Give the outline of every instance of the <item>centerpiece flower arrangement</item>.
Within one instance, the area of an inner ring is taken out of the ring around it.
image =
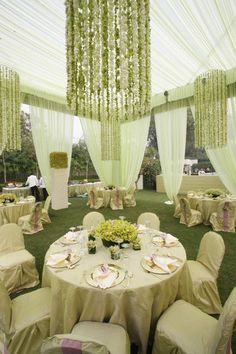
[[[119,240],[122,240],[128,242],[132,242],[137,239],[138,232],[135,226],[125,220],[108,220],[100,223],[99,224],[96,228],[95,233],[97,237],[101,238],[104,244],[105,245],[110,246],[107,243],[108,240],[108,243],[116,243],[118,239]]]
[[[11,202],[15,202],[16,200],[17,199],[15,194],[13,193],[4,193],[0,194],[0,202],[2,203]]]
[[[217,189],[212,189],[214,188],[210,189],[209,189],[205,191],[205,195],[210,197],[212,198],[216,198],[220,196],[223,197],[225,197],[225,192],[223,190]]]

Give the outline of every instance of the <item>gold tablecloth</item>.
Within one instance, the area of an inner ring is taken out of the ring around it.
[[[92,188],[96,187],[98,188],[102,186],[102,183],[100,182],[96,182],[92,183],[89,183],[69,185],[68,188],[68,196],[70,197],[74,197],[78,195],[83,195],[81,194],[89,193],[89,192]]]
[[[181,295],[186,295],[186,300],[188,296],[189,273],[186,264],[186,254],[182,245],[170,248],[161,248],[159,252],[163,254],[168,253],[181,259],[181,265],[173,274],[157,275],[146,272],[140,264],[142,257],[148,253],[147,246],[148,235],[141,235],[142,241],[142,251],[135,251],[131,249],[125,249],[124,252],[128,257],[128,265],[125,260],[117,261],[111,260],[109,251],[99,244],[96,255],[87,255],[83,256],[77,268],[69,270],[59,271],[44,265],[43,276],[43,286],[51,286],[53,302],[52,300],[52,306],[50,330],[50,334],[70,332],[76,322],[90,320],[101,321],[119,324],[127,330],[131,341],[139,346],[139,353],[146,354],[149,335],[152,339],[157,320],[161,314],[178,296],[179,286],[181,283]],[[122,266],[132,272],[133,276],[130,280],[129,288],[125,288],[123,283],[117,285],[105,290],[88,285],[84,277],[84,272],[102,263],[113,263]],[[51,254],[66,249],[57,244],[53,244],[46,255],[45,259]]]
[[[0,222],[2,226],[2,221],[6,218],[9,223],[17,223],[20,216],[22,216],[30,214],[31,211],[34,204],[34,202],[30,202],[19,202],[15,204],[11,203],[6,206],[0,206],[0,213],[1,215]]]
[[[202,213],[203,223],[206,225],[210,225],[210,221],[209,220],[212,213],[217,211],[217,208],[220,202],[226,200],[222,198],[216,199],[205,197],[195,196],[193,197],[189,197],[190,207],[193,209],[198,210]],[[228,201],[232,201],[233,205],[235,205],[236,207],[236,199],[231,199],[227,198],[227,200]]]
[[[104,207],[108,207],[110,206],[111,196],[113,191],[114,194],[114,191],[112,190],[102,188],[98,188],[97,190],[98,194],[98,197],[102,197],[104,201]],[[124,198],[127,194],[127,189],[123,187],[120,188],[121,194],[123,205],[124,207]]]

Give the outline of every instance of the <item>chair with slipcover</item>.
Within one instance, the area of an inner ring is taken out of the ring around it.
[[[149,212],[145,212],[141,214],[140,214],[137,220],[137,224],[141,224],[146,226],[147,227],[157,230],[160,230],[160,222],[159,218],[155,213]]]
[[[51,201],[51,196],[48,195],[44,204],[43,209],[42,207],[41,221],[45,223],[51,223],[51,221],[49,215],[49,209]]]
[[[72,330],[71,334],[56,335],[45,340],[43,343],[41,350],[41,354],[55,354],[67,352],[79,353],[96,354],[130,354],[130,343],[128,335],[124,328],[115,324],[98,322],[84,321],[76,324]]]
[[[39,354],[43,339],[47,338],[49,336],[51,303],[51,293],[50,288],[44,288],[38,289],[26,294],[18,296],[15,299],[11,300],[4,286],[0,280],[0,314],[1,312],[0,321],[0,330],[7,336],[7,348],[9,354]]]
[[[111,189],[110,206],[112,210],[122,210],[123,208],[123,191],[119,188],[118,187],[112,190]]]
[[[173,353],[190,354],[222,354],[231,353],[231,338],[236,319],[236,288],[234,288],[226,301],[222,312],[218,320],[207,314],[206,314],[196,307],[183,300],[179,300],[173,303],[162,315],[158,321],[155,334],[152,354],[169,354]]]
[[[18,225],[21,227],[24,234],[33,234],[38,232],[44,229],[41,221],[42,209],[42,204],[41,202],[37,202],[32,209],[30,214],[29,215],[21,216],[18,220]]]
[[[231,201],[223,201],[217,206],[217,211],[212,213],[210,217],[210,222],[214,231],[235,232],[236,214],[236,209],[234,205]]]
[[[136,187],[134,186],[132,187],[128,190],[126,195],[125,195],[123,199],[124,199],[124,206],[127,207],[134,207],[136,206],[136,202],[135,197]]]
[[[203,311],[210,314],[216,314],[222,312],[222,307],[217,285],[217,280],[220,267],[223,260],[224,255],[225,251],[225,247],[223,239],[220,235],[212,231],[205,234],[201,240],[196,260],[188,260],[187,263],[190,273],[192,282],[193,304]]]
[[[5,333],[3,333],[0,329],[0,354],[8,354],[6,343],[7,343]]]
[[[202,216],[200,211],[196,210],[190,208],[190,205],[188,199],[184,198],[180,198],[179,203],[180,201],[180,211],[181,209],[180,223],[183,224],[188,225],[186,226],[191,227],[202,223]]]
[[[21,228],[13,223],[9,223],[11,224],[6,224],[0,227],[0,280],[3,282],[9,293],[22,289],[36,286],[39,282],[39,278],[37,270],[35,266],[35,257],[25,249],[24,240]]]
[[[88,198],[89,198],[88,201],[87,205],[91,206],[90,207],[90,208],[97,209],[102,208],[104,205],[103,197],[98,197],[98,192],[95,187],[93,189],[89,191]]]
[[[179,218],[181,217],[181,213],[180,204],[179,200],[177,196],[174,196],[174,201],[175,207],[174,216],[175,218]]]
[[[82,224],[84,229],[88,229],[95,228],[100,222],[105,221],[104,215],[98,212],[90,212],[84,216]]]

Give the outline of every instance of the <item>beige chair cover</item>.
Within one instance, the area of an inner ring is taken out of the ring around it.
[[[104,205],[103,199],[102,197],[98,197],[98,191],[95,189],[93,189],[89,191],[89,199],[87,205],[91,206],[89,207],[91,208],[98,209],[103,207]]]
[[[97,212],[90,212],[84,216],[83,221],[83,228],[88,230],[92,228],[95,228],[100,222],[105,221],[105,219],[103,215],[101,213]]]
[[[192,281],[193,300],[193,304],[203,311],[207,313],[212,314],[220,313],[222,310],[221,302],[218,290],[217,283],[218,274],[224,255],[225,251],[225,247],[223,239],[220,235],[214,232],[207,232],[203,237],[201,241],[196,261],[190,260],[187,261]]]
[[[181,217],[181,213],[180,204],[179,200],[177,196],[174,196],[174,200],[175,208],[174,216],[175,218],[179,218]]]
[[[39,289],[29,293],[19,296],[11,301],[2,283],[0,281],[0,314],[1,312],[0,321],[0,331],[2,331],[6,334],[8,342],[7,347],[9,354],[39,354],[43,339],[49,336],[50,315],[51,301],[51,293],[49,288]]]
[[[47,338],[43,343],[41,349],[41,354],[63,354],[67,353],[92,354],[110,354],[106,346],[91,339],[85,339],[76,335],[68,334],[56,335],[52,337]]]
[[[135,197],[136,187],[134,186],[130,188],[127,193],[124,197],[124,203],[125,207],[134,207],[136,206],[136,202]]]
[[[10,293],[20,289],[29,288],[35,286],[39,283],[39,278],[38,273],[35,266],[35,257],[25,249],[24,241],[22,233],[21,228],[15,224],[7,224],[0,227],[0,280],[2,281],[9,292]]]
[[[182,300],[177,301],[166,310],[159,320],[157,325],[152,354],[168,354],[172,353],[191,354],[230,354],[230,341],[236,317],[236,288],[234,288],[224,306],[223,311],[218,321],[214,318],[204,313],[194,306]]]
[[[41,202],[37,202],[34,206],[31,212],[31,214],[23,216],[18,219],[18,225],[21,227],[24,234],[33,234],[43,230],[43,226],[41,220],[42,208],[42,204]]]
[[[44,204],[44,207],[42,208],[41,221],[45,223],[51,223],[51,221],[48,213],[49,211],[49,209],[51,201],[51,196],[47,196],[46,200]]]
[[[123,199],[123,193],[121,189],[117,188],[111,191],[110,206],[112,210],[122,210],[123,208],[123,202],[122,197]]]
[[[85,322],[80,322],[75,325],[72,330],[72,334],[85,339],[91,339],[97,342],[104,344],[107,348],[111,354],[130,354],[130,343],[128,335],[125,329],[119,325],[114,324],[110,323],[94,322],[90,321],[83,321]]]
[[[180,198],[179,203],[180,201],[180,211],[181,209],[180,223],[183,224],[187,225],[189,227],[202,223],[202,217],[200,211],[195,210],[190,208],[190,205],[188,199],[184,198]]]
[[[160,221],[158,216],[154,213],[149,212],[145,212],[145,213],[140,214],[137,220],[137,224],[142,224],[147,226],[148,227],[158,230],[160,230]]]
[[[224,201],[219,204],[216,212],[212,213],[210,217],[210,222],[214,231],[216,231],[235,232],[236,215],[236,211],[235,207],[232,202],[228,201]]]

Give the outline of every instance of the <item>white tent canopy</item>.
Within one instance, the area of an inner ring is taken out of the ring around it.
[[[230,69],[236,66],[236,11],[235,0],[151,0],[151,41],[152,45],[151,54],[152,95],[191,83],[197,75],[209,69]],[[17,71],[20,75],[22,91],[64,103],[66,94],[66,61],[65,38],[65,12],[63,0],[0,0],[0,64],[7,65]]]

